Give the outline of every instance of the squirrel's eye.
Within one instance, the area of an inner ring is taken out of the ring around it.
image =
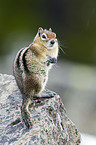
[[[48,39],[47,38],[46,34],[42,34],[42,40]]]

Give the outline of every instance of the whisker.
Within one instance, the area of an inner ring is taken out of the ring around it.
[[[68,47],[64,45],[62,45],[62,44],[59,40],[59,47],[61,51],[62,51],[64,55],[68,56],[68,55],[64,50],[63,48],[67,49]],[[65,40],[64,41],[65,43]]]
[[[63,53],[64,55],[65,53],[65,52],[60,45],[59,47]]]

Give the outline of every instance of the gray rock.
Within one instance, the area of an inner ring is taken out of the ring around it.
[[[17,87],[13,76],[4,74],[0,74],[0,145],[4,144],[5,145],[22,145],[20,144],[27,145],[79,145],[80,143],[80,135],[76,127],[73,122],[69,119],[66,113],[66,111],[62,102],[59,96],[57,95],[56,95],[52,98],[48,100],[47,99],[40,105],[36,105],[32,107],[30,107],[30,112],[32,119],[33,125],[32,129],[28,130],[25,128],[24,124],[21,120],[20,107],[22,103],[22,96]]]

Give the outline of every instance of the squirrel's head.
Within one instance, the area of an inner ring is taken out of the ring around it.
[[[56,53],[57,56],[58,54],[58,41],[56,37],[56,35],[53,31],[52,33],[52,29],[50,27],[49,30],[44,29],[40,27],[38,30],[37,34],[34,40],[34,42],[37,42],[35,43],[39,42],[37,43],[42,47],[43,47],[48,50],[49,53],[53,53],[51,52]]]
[[[44,29],[43,31],[43,28],[40,27],[38,30],[38,36],[41,43],[46,47],[48,48],[46,49],[53,49],[54,47],[58,42],[56,38],[56,34],[54,32],[53,33],[51,28],[49,28],[49,30]]]

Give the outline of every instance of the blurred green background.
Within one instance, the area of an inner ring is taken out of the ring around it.
[[[53,30],[53,31],[57,33],[57,36],[60,41],[60,44],[63,48],[66,54],[65,56],[61,53],[60,53],[62,57],[69,60],[79,62],[85,63],[96,64],[96,11],[96,0],[45,0],[47,1],[42,0],[36,1],[38,0],[28,0],[26,1],[22,0],[18,0],[14,1],[10,0],[6,1],[7,0],[0,0],[0,56],[5,55],[17,48],[18,47],[13,47],[13,44],[17,42],[18,43],[22,44],[21,47],[30,43],[37,32],[38,27],[41,26],[44,28],[49,28],[50,26]]]
[[[13,64],[16,54],[20,48],[28,46],[32,41],[37,32],[39,26],[47,29],[51,27],[54,32],[56,32],[58,40],[60,45],[64,50],[65,54],[60,51],[59,56],[58,62],[54,69],[50,72],[49,76],[48,87],[52,90],[57,92],[61,96],[69,116],[73,121],[81,132],[83,132],[96,135],[96,0],[37,0],[26,0],[28,1],[20,0],[15,1],[11,0],[0,0],[0,73],[12,74],[13,70]]]

